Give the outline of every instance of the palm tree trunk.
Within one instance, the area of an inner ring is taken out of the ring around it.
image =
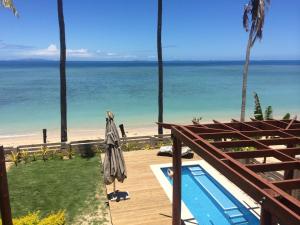
[[[60,35],[60,100],[61,120],[61,142],[66,142],[67,140],[67,102],[66,83],[66,71],[65,67],[66,63],[66,53],[65,32],[65,28],[63,10],[63,1],[61,0],[57,0],[58,12],[59,27]]]
[[[250,55],[252,44],[253,29],[251,29],[249,35],[249,36],[246,53],[246,58],[243,71],[243,78],[242,95],[241,113],[240,121],[243,122],[245,121],[245,116],[246,102],[247,88],[248,70],[250,58]]]
[[[158,122],[163,122],[163,72],[162,45],[161,41],[162,21],[162,0],[158,0],[158,13],[157,32],[157,46],[158,66],[158,85],[159,83],[158,92]],[[158,134],[163,134],[163,129],[161,125],[159,125],[158,128]]]

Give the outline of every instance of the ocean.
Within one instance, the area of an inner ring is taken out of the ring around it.
[[[158,85],[157,72],[157,66],[155,62],[67,62],[68,129],[91,130],[103,128],[105,124],[105,112],[109,110],[114,112],[118,124],[122,123],[127,127],[140,127],[154,125],[157,120],[157,89]],[[201,117],[206,121],[215,118],[221,120],[239,119],[241,99],[241,92],[243,61],[210,61],[206,62],[186,61],[165,62],[164,73],[164,117],[166,122],[177,123],[191,123],[192,117]],[[1,61],[0,69],[0,138],[40,133],[43,128],[60,131],[59,65],[57,61]],[[275,117],[280,118],[289,111],[292,115],[300,114],[300,61],[253,61],[250,66],[248,83],[247,114],[248,118],[253,115],[254,102],[253,97],[254,90],[259,94],[263,108],[272,105]]]

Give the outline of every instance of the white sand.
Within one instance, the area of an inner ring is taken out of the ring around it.
[[[27,135],[5,136],[0,137],[0,145],[7,146],[14,146],[30,144],[38,144],[42,143],[43,139],[42,135],[42,131],[33,133]],[[68,131],[68,141],[91,140],[97,139],[104,138],[105,127],[97,129],[76,129],[70,128]],[[153,124],[143,124],[137,125],[130,127],[125,125],[125,129],[127,137],[140,136],[153,135],[157,134],[157,126],[154,122]],[[47,130],[47,142],[52,143],[56,142],[60,142],[60,130]],[[227,118],[228,119],[218,119],[218,121],[224,122],[228,122],[231,120]],[[205,120],[200,123],[211,123],[212,121]],[[171,130],[164,129],[164,133],[168,134]],[[186,122],[182,124],[192,124],[191,120]]]

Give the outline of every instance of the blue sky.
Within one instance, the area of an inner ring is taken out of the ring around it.
[[[64,6],[68,55],[68,60],[156,60],[156,38],[157,0],[64,0]],[[240,60],[244,59],[247,35],[242,26],[242,14],[244,5],[248,0],[164,0],[163,23],[163,54],[165,60]],[[0,60],[32,58],[58,59],[59,42],[56,0],[14,0],[20,14],[20,18],[15,18],[9,10],[0,7]],[[271,6],[266,16],[263,41],[256,43],[252,51],[251,59],[300,59],[300,0],[271,0]]]

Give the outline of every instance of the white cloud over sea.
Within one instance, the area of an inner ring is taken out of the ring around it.
[[[41,49],[37,49],[29,51],[23,53],[29,57],[35,57],[33,56],[42,57],[55,57],[55,58],[59,57],[60,51],[56,45],[54,44],[50,44],[47,48]],[[67,57],[82,58],[88,58],[93,57],[93,54],[86,49],[82,48],[78,49],[67,49],[66,52],[67,53]]]
[[[46,48],[39,48],[31,46],[11,44],[8,44],[0,40],[0,60],[13,59],[40,59],[57,60],[59,59],[60,51],[59,46],[53,43],[49,44]],[[139,58],[137,55],[129,53],[116,52],[101,50],[91,50],[84,48],[67,48],[66,52],[68,60],[134,60]]]

